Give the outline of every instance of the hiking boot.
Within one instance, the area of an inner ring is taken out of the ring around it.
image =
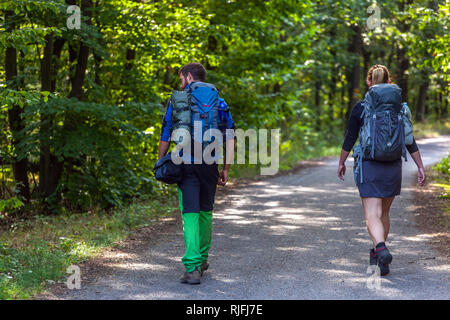
[[[389,265],[387,264],[383,264],[379,263],[378,266],[380,270],[380,274],[381,276],[385,276],[385,275],[389,274],[390,270],[389,269]]]
[[[204,261],[200,267],[200,273],[202,277],[204,271],[208,270],[209,266],[209,265],[208,261],[205,261],[205,263]]]
[[[392,261],[393,258],[386,246],[384,242],[377,244],[376,248],[376,252],[378,263],[378,265],[380,269],[380,274],[383,276],[389,273],[389,265]]]
[[[201,273],[198,268],[197,266],[192,272],[185,272],[183,276],[180,278],[180,282],[183,283],[194,284],[192,285],[200,284],[200,281]]]
[[[377,256],[374,249],[371,249],[370,252],[370,265],[377,265]]]

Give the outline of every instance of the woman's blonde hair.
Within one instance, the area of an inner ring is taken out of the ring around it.
[[[385,66],[381,65],[374,65],[369,69],[366,80],[372,84],[370,85],[375,85],[381,83],[388,83],[390,80],[390,76],[389,71]]]

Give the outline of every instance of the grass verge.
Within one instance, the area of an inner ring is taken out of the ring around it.
[[[418,122],[413,124],[414,136],[417,141],[417,139],[437,137],[441,135],[450,135],[450,118],[448,117],[443,119],[428,119],[422,122]]]
[[[110,212],[95,212],[64,214],[56,216],[47,216],[37,215],[27,219],[15,221],[7,226],[2,226],[0,237],[0,299],[26,299],[41,291],[48,285],[57,282],[64,282],[67,267],[87,260],[93,257],[102,250],[129,236],[132,232],[139,228],[148,226],[169,215],[174,211],[176,202],[175,196],[168,196],[163,199],[149,199],[136,202],[126,208],[114,210]],[[175,195],[175,192],[170,192],[169,195]]]
[[[423,188],[416,188],[414,192],[414,203],[416,210],[416,221],[419,229],[431,237],[431,245],[444,256],[450,259],[450,168],[450,155],[449,155],[431,168],[427,168],[427,182]]]

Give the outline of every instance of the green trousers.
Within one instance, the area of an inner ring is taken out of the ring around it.
[[[202,211],[198,212],[188,213],[182,213],[183,227],[185,247],[185,253],[181,260],[184,265],[187,272],[193,271],[196,267],[200,267],[202,263],[208,260],[209,250],[211,246],[212,232],[212,211]],[[181,212],[183,212],[182,199],[182,192],[178,187],[179,203]]]

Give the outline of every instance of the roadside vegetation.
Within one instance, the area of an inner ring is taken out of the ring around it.
[[[389,67],[393,81],[402,88],[403,101],[407,101],[415,119],[416,138],[449,133],[448,107],[449,85],[449,1],[410,1],[390,0],[378,3],[382,12],[381,27],[371,29],[374,17],[367,13],[372,0],[306,0],[301,2],[288,0],[206,1],[182,0],[141,1],[131,0],[1,0],[0,5],[0,299],[26,299],[50,283],[64,279],[66,267],[92,257],[101,250],[128,236],[134,230],[152,224],[176,211],[175,188],[163,186],[154,179],[152,168],[157,159],[157,148],[166,102],[172,90],[179,88],[178,71],[183,64],[195,61],[202,63],[208,71],[207,81],[214,83],[229,106],[237,129],[280,128],[280,172],[290,170],[302,160],[339,154],[350,110],[366,91],[365,75],[372,64],[384,64]],[[259,175],[260,165],[235,165],[230,172],[231,180]],[[67,11],[69,4],[78,6],[81,12],[80,27],[71,26],[73,17]]]
[[[415,215],[418,228],[426,235],[432,247],[439,252],[441,256],[446,257],[450,260],[450,154],[435,165],[426,169],[427,181],[424,187],[414,189],[414,204],[416,213]]]
[[[26,218],[12,218],[8,221],[1,221],[0,232],[0,299],[27,299],[47,286],[56,282],[64,282],[67,278],[66,270],[68,266],[82,262],[93,257],[103,249],[114,245],[119,241],[127,237],[138,228],[148,227],[166,217],[170,217],[174,210],[176,202],[175,193],[168,190],[166,196],[156,199],[142,199],[122,209],[91,211],[76,214],[69,212],[54,216],[50,215],[36,215]]]

